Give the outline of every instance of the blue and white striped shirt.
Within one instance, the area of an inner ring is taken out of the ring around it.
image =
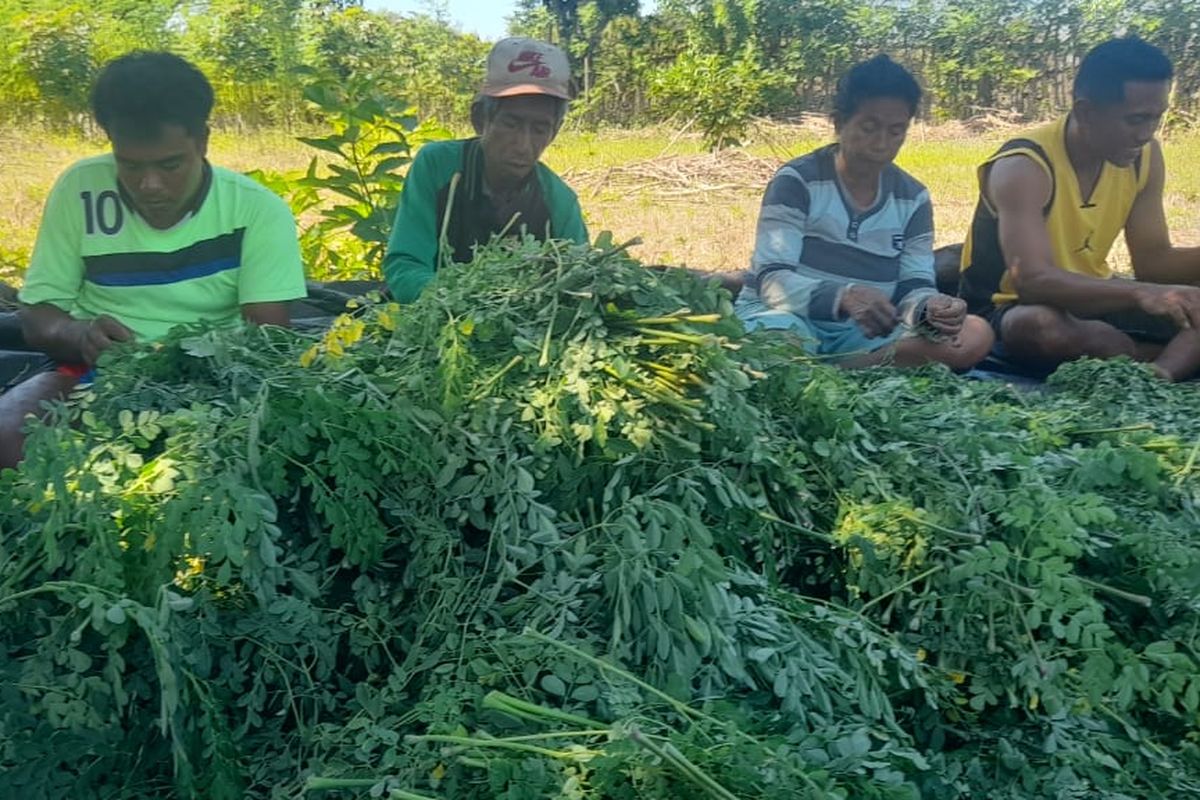
[[[788,312],[805,319],[828,321],[838,320],[841,295],[850,284],[876,287],[892,300],[906,325],[918,324],[927,299],[937,293],[933,265],[933,217],[929,193],[923,185],[892,163],[882,172],[876,204],[866,210],[858,210],[848,198],[835,173],[836,143],[801,156],[783,166],[769,183],[761,207],[752,262],[752,275],[739,299],[742,303],[758,301],[773,310]]]

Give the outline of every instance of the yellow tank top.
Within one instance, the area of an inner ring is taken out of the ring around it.
[[[1066,149],[1066,128],[1068,116],[1007,142],[977,169],[981,195],[962,255],[962,294],[973,310],[1016,301],[1017,297],[999,243],[996,211],[984,195],[983,188],[991,165],[1001,158],[1017,155],[1028,156],[1045,171],[1051,182],[1051,197],[1043,211],[1056,265],[1071,272],[1101,278],[1113,276],[1106,259],[1116,238],[1122,231],[1137,196],[1147,183],[1150,163],[1149,144],[1145,147],[1134,163],[1126,168],[1105,162],[1090,197],[1084,200]]]

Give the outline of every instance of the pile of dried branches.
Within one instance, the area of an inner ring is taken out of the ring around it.
[[[722,150],[699,155],[681,155],[658,158],[595,170],[571,171],[563,176],[580,195],[593,197],[606,190],[634,192],[662,198],[692,198],[698,195],[722,192],[748,192],[761,193],[780,165],[780,161],[753,156],[741,150]]]

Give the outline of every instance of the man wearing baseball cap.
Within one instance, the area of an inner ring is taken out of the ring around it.
[[[398,302],[414,302],[441,264],[471,262],[475,246],[487,243],[493,236],[525,232],[541,240],[553,238],[585,243],[588,237],[576,194],[539,159],[560,128],[569,100],[570,67],[563,51],[553,45],[527,38],[509,38],[496,43],[488,57],[486,79],[470,113],[477,137],[426,144],[419,150],[406,178],[384,264],[385,279]],[[444,224],[446,233],[445,252],[440,241]]]

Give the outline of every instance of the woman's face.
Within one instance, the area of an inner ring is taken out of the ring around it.
[[[853,115],[837,124],[837,131],[842,155],[848,163],[864,163],[883,168],[894,161],[905,139],[912,117],[908,103],[902,99],[889,97],[877,97],[863,101]]]

